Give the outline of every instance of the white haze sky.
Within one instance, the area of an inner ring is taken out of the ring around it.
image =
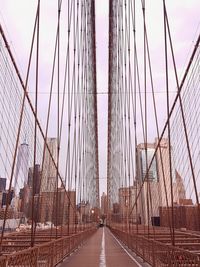
[[[108,88],[108,9],[109,0],[96,0],[96,34],[97,68],[97,78],[98,98],[98,115],[99,137],[99,151],[100,173],[100,192],[106,191],[107,161],[107,94],[101,94],[101,92],[107,92]],[[29,52],[36,6],[37,0],[0,0],[0,20],[5,32],[11,48],[18,64],[19,68],[24,75],[26,72],[27,61]],[[200,30],[199,24],[200,18],[200,0],[166,0],[172,35],[179,74],[183,74],[185,66],[193,48],[197,36]],[[163,35],[162,0],[146,0],[147,23],[147,29],[149,33],[149,39],[151,51],[154,56],[153,63],[155,65],[156,77],[159,79],[164,76],[160,69],[160,58],[163,58]],[[45,0],[40,2],[47,7],[44,13],[44,20],[50,19],[57,2],[54,0]],[[49,63],[48,54],[44,60],[47,68]],[[46,25],[46,32],[50,31],[50,25]],[[46,38],[46,43],[50,42],[49,38],[47,33]],[[141,12],[140,1],[137,2]],[[162,94],[159,99],[162,100]],[[159,106],[162,107],[162,101]]]

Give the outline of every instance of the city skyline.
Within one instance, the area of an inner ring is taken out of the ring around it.
[[[106,149],[107,143],[107,99],[108,77],[107,73],[108,65],[108,1],[95,2],[96,3],[96,26],[97,68],[98,112],[98,117],[99,125],[98,129],[99,133],[99,151],[100,173],[100,192],[106,191],[107,165],[107,153]],[[181,1],[181,3],[172,1],[167,1],[168,10],[170,17],[170,22],[173,26],[173,38],[174,42],[178,69],[180,74],[184,71],[184,66],[186,63],[194,42],[199,27],[198,20],[198,9],[195,7],[199,5],[197,0],[193,0],[188,3],[188,1]],[[16,44],[14,52],[24,77],[26,70],[27,55],[30,47],[31,31],[26,31],[27,27],[32,28],[33,26],[33,14],[37,3],[31,2],[21,1],[16,8],[12,3],[12,1],[3,1],[2,5],[4,13],[1,13],[2,21],[5,25],[5,29],[8,33],[8,39],[11,45]],[[154,2],[151,8],[147,5],[147,10],[149,10],[149,16],[157,4],[157,10],[159,10],[157,19],[161,18],[162,12],[161,3]],[[150,38],[152,49],[154,52],[159,49],[161,42],[159,39],[154,41]],[[178,8],[182,14],[183,19],[185,14],[187,14],[187,20],[180,19],[174,15]],[[158,96],[162,102],[164,96],[163,95],[162,90],[158,89],[157,98]],[[161,27],[160,25],[158,32],[153,31],[150,29],[153,36],[160,36]],[[46,54],[44,54],[44,61],[46,66],[51,65]],[[152,142],[155,136],[150,127],[149,137]],[[160,122],[161,127],[165,120],[161,111]],[[191,25],[192,30],[188,31],[187,28],[188,20]],[[152,26],[156,25],[156,20],[152,19],[150,22]],[[14,40],[19,39],[24,41],[20,45]],[[52,13],[53,4],[52,2],[48,10]],[[41,90],[39,93],[42,97],[46,90],[45,91]],[[45,42],[49,43],[49,37],[47,36]],[[52,126],[50,136],[55,137],[52,131]],[[21,17],[21,10],[27,10],[25,11]],[[48,17],[46,15],[44,20],[48,21]],[[41,121],[43,122],[45,118],[40,117]],[[161,71],[159,71],[158,76],[162,75]],[[105,26],[102,32],[102,24]],[[182,33],[181,38],[179,38],[180,32]],[[46,84],[45,79],[43,79],[43,83]],[[162,104],[159,109],[162,111]],[[173,86],[172,93],[175,89]],[[23,23],[25,19],[27,23]],[[41,31],[46,31],[45,28]],[[139,143],[143,141],[140,139]]]
[[[0,266],[59,266],[63,267],[86,266],[112,267],[133,266],[200,266],[200,82],[200,17],[199,0],[138,1],[126,0],[72,0],[26,1],[2,0],[0,14],[0,234]]]

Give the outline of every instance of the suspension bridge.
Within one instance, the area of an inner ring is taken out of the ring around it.
[[[46,5],[52,4],[37,0],[33,9],[34,17],[26,65],[22,72],[3,23],[0,26],[0,229],[0,266],[28,266],[39,267],[61,266],[78,267],[83,266],[100,267],[145,266],[164,267],[171,266],[200,267],[200,261],[200,131],[200,36],[198,31],[187,63],[181,78],[177,64],[169,15],[166,1],[162,0],[162,20],[159,26],[162,33],[162,52],[152,56],[151,42],[155,35],[151,36],[148,13],[149,1],[109,0],[109,6],[108,53],[108,105],[107,120],[103,126],[98,124],[98,72],[97,65],[95,0],[58,0],[51,12],[51,21],[48,27],[44,27]],[[107,185],[107,193],[103,193],[100,200],[101,186],[99,148],[99,127],[107,128],[107,167],[107,178],[103,180]]]

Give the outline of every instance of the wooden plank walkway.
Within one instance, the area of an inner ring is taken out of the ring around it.
[[[86,242],[83,246],[72,255],[66,259],[63,263],[58,266],[60,267],[141,267],[142,265],[136,262],[132,255],[128,255],[124,249],[118,242],[106,227],[102,227],[104,228],[99,228],[97,232],[89,239]]]

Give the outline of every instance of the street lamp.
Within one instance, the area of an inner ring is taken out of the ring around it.
[[[91,212],[91,221],[94,222],[94,209],[92,209]]]

